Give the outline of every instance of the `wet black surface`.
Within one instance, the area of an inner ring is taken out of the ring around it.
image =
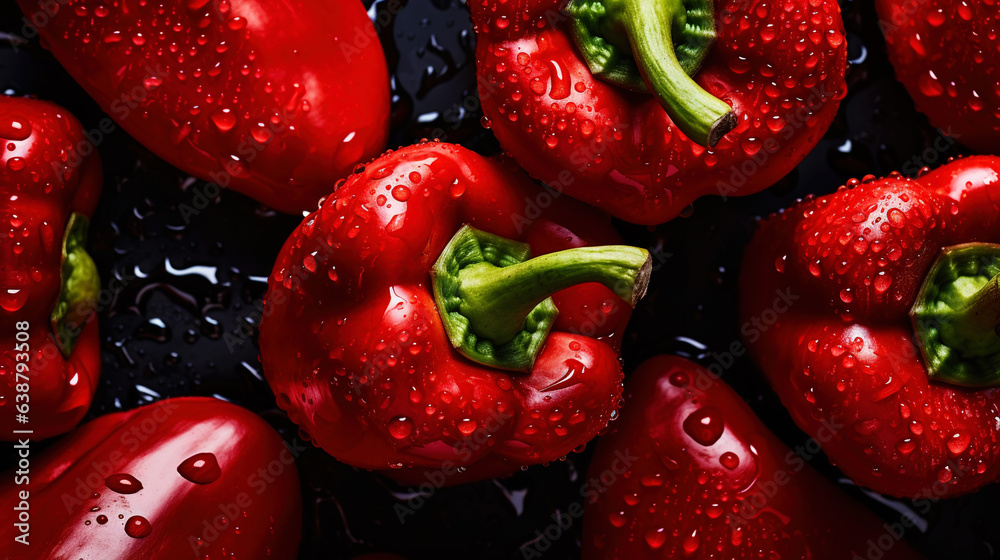
[[[116,289],[115,303],[100,311],[104,369],[90,417],[172,396],[201,395],[225,398],[260,413],[291,440],[297,430],[277,408],[260,371],[256,334],[264,282],[279,248],[300,218],[275,214],[236,192],[216,193],[163,163],[121,131],[108,135],[100,145],[106,172],[104,196],[92,223],[91,247],[105,287]],[[738,338],[737,283],[742,249],[752,232],[755,218],[781,208],[802,195],[828,193],[850,177],[938,165],[961,149],[952,145],[943,153],[932,148],[940,136],[914,108],[885,58],[874,12],[868,2],[843,1],[853,64],[849,77],[850,89],[836,122],[816,150],[788,177],[764,193],[742,199],[703,199],[695,204],[693,215],[654,229],[618,224],[629,242],[655,251],[661,262],[627,332],[624,356],[627,372],[650,355],[663,352],[685,354],[707,365],[727,361],[722,354]],[[442,489],[422,500],[378,476],[337,463],[320,450],[310,450],[299,461],[306,511],[301,559],[346,558],[365,552],[396,552],[412,558],[462,558],[511,559],[524,557],[520,547],[552,524],[551,515],[578,500],[589,451],[545,467],[535,467],[510,479]],[[480,125],[479,103],[475,95],[474,38],[466,9],[459,0],[413,0],[409,2],[378,1],[372,13],[395,75],[392,147],[434,137],[462,143],[484,153],[497,153],[496,141]],[[937,503],[926,517],[927,531],[913,530],[906,537],[931,558],[991,558],[1000,541],[995,485],[970,496]],[[19,46],[0,38],[0,89],[52,100],[72,110],[90,130],[106,117],[35,41]],[[771,428],[792,447],[806,442],[748,359],[742,357],[725,371],[724,379],[738,389]],[[578,559],[581,524],[577,523],[556,540],[542,558]],[[14,3],[0,5],[0,32],[19,33],[23,24]],[[892,523],[901,514],[843,483],[844,487]],[[821,456],[811,463],[835,481],[839,473]],[[394,506],[421,504],[401,522]]]

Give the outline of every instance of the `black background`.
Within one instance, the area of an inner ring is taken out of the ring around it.
[[[90,245],[105,287],[116,276],[124,286],[111,306],[101,310],[103,376],[89,417],[132,408],[163,398],[187,395],[219,396],[260,413],[290,440],[297,430],[278,409],[261,372],[255,336],[260,303],[277,250],[301,218],[277,214],[235,192],[223,192],[192,217],[184,209],[198,207],[206,187],[157,159],[122,131],[115,131],[100,144],[106,177],[102,201],[92,222]],[[755,220],[809,193],[827,194],[851,177],[940,165],[947,156],[962,153],[957,145],[944,153],[930,148],[940,136],[914,108],[886,59],[876,16],[869,2],[842,0],[849,37],[849,93],[824,140],[793,173],[763,193],[739,199],[704,198],[695,204],[693,214],[654,229],[618,223],[628,242],[661,254],[661,264],[627,331],[624,352],[626,372],[656,353],[680,353],[707,365],[739,338],[737,286],[742,250],[753,231]],[[366,552],[397,552],[411,558],[462,558],[473,552],[481,559],[522,559],[521,547],[552,523],[550,515],[579,500],[590,450],[547,466],[536,466],[509,479],[440,489],[402,524],[392,508],[413,495],[382,477],[340,464],[316,448],[298,459],[306,513],[300,559],[348,558]],[[381,0],[369,12],[382,26],[379,32],[394,76],[393,147],[436,136],[490,154],[500,152],[490,133],[482,128],[475,94],[474,37],[467,10],[460,0],[411,0],[392,15]],[[931,558],[992,558],[1000,542],[997,486],[989,486],[970,496],[942,501],[926,516],[927,532],[912,529],[905,537]],[[106,117],[36,40],[15,48],[0,38],[0,91],[52,100],[70,109],[90,130]],[[753,365],[744,357],[723,375],[785,442],[794,447],[806,442]],[[899,512],[852,486],[821,455],[810,463],[889,521],[899,520]],[[552,559],[578,559],[581,523],[575,523],[543,556]],[[24,23],[13,1],[0,4],[0,32],[20,34]]]

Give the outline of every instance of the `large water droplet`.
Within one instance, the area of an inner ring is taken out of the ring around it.
[[[475,431],[477,427],[477,423],[473,420],[469,419],[462,419],[458,424],[458,428],[461,433],[466,436],[470,435]]]
[[[29,121],[25,119],[17,117],[11,117],[0,122],[0,137],[8,140],[17,141],[21,141],[27,139],[32,134],[32,127]]]
[[[726,452],[721,455],[719,460],[722,465],[726,468],[730,470],[734,470],[739,466],[740,462],[739,457],[735,453],[731,452]]]
[[[958,433],[954,433],[947,443],[948,448],[951,453],[955,455],[959,455],[968,448],[971,439],[968,434]]]
[[[413,423],[406,417],[398,416],[389,421],[389,433],[396,439],[404,439],[412,433],[413,429]]]
[[[665,531],[663,528],[649,529],[645,534],[645,539],[648,546],[654,550],[662,547],[666,540],[667,536]]]
[[[152,527],[149,521],[145,518],[141,516],[131,516],[126,522],[125,527],[125,531],[127,535],[133,538],[144,538],[151,534],[152,530]]]
[[[221,475],[221,469],[214,454],[209,452],[195,454],[184,460],[177,468],[178,473],[187,480],[197,484],[209,484],[217,480]]]
[[[713,444],[722,436],[724,429],[724,422],[721,412],[710,406],[706,406],[692,413],[684,420],[683,425],[684,431],[693,439],[700,444],[705,446],[709,446]]]
[[[120,494],[133,494],[140,491],[143,487],[140,481],[131,475],[119,473],[120,474],[114,474],[106,478],[105,483],[108,488]]]
[[[928,73],[922,74],[918,80],[918,85],[920,90],[925,96],[932,97],[940,96],[944,90],[933,71],[929,71]]]
[[[0,307],[9,312],[15,312],[20,310],[24,305],[28,299],[29,291],[21,289],[10,288],[0,291]]]
[[[410,189],[403,185],[398,185],[394,187],[391,193],[394,198],[399,201],[405,201],[409,199],[411,195]]]
[[[23,170],[26,166],[26,162],[24,158],[20,157],[12,157],[7,162],[7,166],[10,171],[15,172],[19,172]]]
[[[684,550],[686,554],[692,554],[699,548],[700,544],[700,540],[697,533],[697,529],[690,534],[691,535],[686,536],[684,540],[682,545]]]
[[[211,119],[218,129],[223,132],[227,132],[235,126],[237,121],[236,117],[229,108],[217,108],[211,115]]]

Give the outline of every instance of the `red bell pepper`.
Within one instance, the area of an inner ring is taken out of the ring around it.
[[[617,354],[621,332],[637,299],[644,293],[651,266],[646,250],[617,246],[591,247],[619,241],[607,217],[573,201],[538,189],[524,174],[455,145],[427,143],[388,153],[348,179],[288,238],[270,277],[260,335],[263,369],[280,405],[318,445],[343,462],[404,477],[428,468],[445,474],[440,484],[514,473],[521,466],[555,460],[596,436],[617,409],[622,373]]]
[[[700,196],[713,193],[728,196],[752,194],[772,185],[795,167],[817,143],[834,118],[839,102],[845,94],[846,41],[838,4],[833,0],[789,0],[783,3],[756,4],[737,0],[569,0],[485,0],[468,3],[479,34],[477,52],[480,92],[487,121],[502,145],[531,175],[558,189],[633,223],[660,224],[675,217]]]
[[[767,429],[737,393],[694,363],[677,357],[657,356],[641,365],[626,384],[626,405],[611,434],[600,439],[587,477],[583,559],[728,558],[849,559],[853,558],[914,559],[921,557],[900,539],[909,521],[886,524],[841,492],[809,466],[809,445],[792,452]]]
[[[68,431],[78,423],[89,408],[100,372],[100,349],[95,311],[100,287],[95,265],[84,248],[89,219],[97,203],[102,184],[102,166],[78,121],[64,109],[45,102],[23,98],[0,96],[0,221],[4,228],[0,254],[0,276],[3,280],[0,309],[0,440],[47,438]]]
[[[1000,311],[996,276],[1000,267],[1000,223],[1000,157],[974,157],[955,161],[912,180],[895,174],[883,179],[854,180],[833,194],[802,202],[764,222],[745,254],[741,281],[744,330],[751,352],[799,426],[814,436],[823,424],[843,427],[822,443],[831,460],[856,482],[879,492],[904,497],[959,495],[995,480],[1000,472],[997,414],[1000,398],[994,387],[1000,383],[1000,340],[995,329]]]
[[[102,416],[83,426],[37,457],[28,456],[30,464],[0,482],[0,496],[18,518],[0,528],[0,535],[10,559],[117,560],[236,558],[296,559],[301,529],[300,491],[294,462],[298,450],[290,449],[267,423],[252,413],[227,402],[205,398],[173,398],[131,411]]]
[[[994,0],[923,0],[916,2],[900,2],[892,0],[877,0],[875,4],[880,18],[880,27],[885,35],[888,54],[899,80],[903,83],[920,111],[928,116],[931,123],[963,144],[982,153],[1000,153],[1000,56],[1000,11]]]
[[[292,213],[315,209],[318,199],[329,192],[332,181],[349,173],[356,163],[369,159],[384,149],[388,134],[389,94],[388,69],[375,31],[360,0],[321,2],[302,0],[191,0],[183,2],[106,2],[102,0],[19,0],[19,5],[57,59],[117,123],[149,149],[180,169],[223,187],[231,187],[281,211]]]

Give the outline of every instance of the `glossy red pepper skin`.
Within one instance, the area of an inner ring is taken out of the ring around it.
[[[514,473],[520,466],[555,460],[596,436],[616,409],[623,377],[618,357],[619,338],[632,309],[601,284],[583,284],[556,293],[552,298],[561,312],[530,374],[504,371],[471,362],[453,349],[444,331],[430,286],[429,270],[448,241],[464,224],[529,244],[535,256],[577,246],[614,243],[619,239],[607,216],[567,198],[544,192],[511,166],[485,158],[456,145],[427,143],[388,153],[348,179],[288,238],[270,277],[260,338],[263,369],[280,405],[316,443],[339,460],[362,468],[384,470],[400,479],[420,475],[420,469],[446,471],[445,484]]]
[[[61,291],[62,240],[70,215],[74,213],[90,216],[95,209],[102,185],[101,161],[93,151],[79,122],[66,110],[46,102],[24,98],[0,96],[0,141],[5,149],[0,153],[0,217],[4,242],[0,243],[0,272],[3,278],[3,292],[0,296],[0,409],[0,440],[16,438],[12,430],[32,430],[31,439],[37,440],[68,432],[80,421],[90,406],[100,372],[100,352],[96,316],[92,314],[82,329],[71,354],[63,356],[56,342],[49,319]],[[26,402],[18,399],[18,363],[25,363],[17,338],[19,332],[28,333],[29,372],[22,372],[30,379],[28,424],[16,423],[15,407]],[[29,329],[22,331],[16,325],[27,321]]]
[[[51,2],[20,0],[19,4],[57,59],[115,121],[150,150],[179,168],[202,179],[239,191],[288,214],[315,209],[318,199],[329,192],[335,180],[384,149],[388,134],[389,80],[384,56],[374,29],[360,1],[312,2],[301,0],[251,0],[120,3],[86,0]]]
[[[479,36],[477,55],[480,90],[485,116],[502,146],[532,175],[557,189],[632,223],[654,225],[674,218],[700,196],[711,194],[730,196],[753,194],[773,184],[794,168],[818,142],[834,118],[839,102],[845,94],[846,42],[838,4],[831,0],[812,2],[801,0],[779,3],[720,0],[715,3],[718,39],[694,80],[707,91],[732,106],[739,124],[713,148],[698,146],[679,132],[653,96],[635,94],[595,78],[579,55],[567,30],[566,17],[560,12],[564,0],[488,0],[469,3]]]
[[[1000,445],[997,440],[996,417],[1000,396],[994,389],[961,388],[929,380],[908,315],[928,271],[942,248],[973,241],[999,242],[1000,158],[980,156],[957,160],[912,180],[895,175],[881,180],[870,178],[826,196],[804,201],[765,221],[746,250],[741,281],[742,315],[749,349],[798,425],[813,436],[826,423],[843,426],[822,445],[832,462],[858,483],[882,493],[903,497],[949,496],[970,492],[996,479],[1000,471]]]
[[[29,484],[15,485],[13,476],[5,477],[0,493],[6,503],[18,504],[20,491],[29,490],[30,532],[28,546],[13,541],[19,530],[8,522],[0,531],[8,553],[15,559],[87,560],[196,559],[221,557],[295,559],[301,532],[300,489],[292,452],[268,424],[253,413],[226,402],[207,398],[168,399],[131,411],[106,415],[84,425],[31,462]],[[131,475],[143,488],[136,493],[124,493],[111,489],[119,475]],[[145,536],[130,536],[126,531],[145,526],[132,517],[141,516],[152,530]],[[189,457],[205,453],[198,458],[206,461],[203,468],[182,466]]]
[[[769,431],[736,392],[695,363],[673,356],[657,356],[644,363],[629,377],[621,418],[612,425],[612,431],[600,440],[589,470],[582,559],[733,558],[786,558],[845,559],[870,556],[869,546],[885,560],[921,558],[904,542],[900,542],[876,516],[838,490]],[[877,545],[888,536],[891,547]]]
[[[889,0],[877,0],[875,4],[880,18],[880,26],[886,38],[886,47],[897,77],[905,86],[920,111],[927,115],[932,125],[978,152],[988,154],[1000,152],[1000,75],[997,70],[1000,66],[1000,10],[994,0],[931,0],[913,3],[902,3]]]

